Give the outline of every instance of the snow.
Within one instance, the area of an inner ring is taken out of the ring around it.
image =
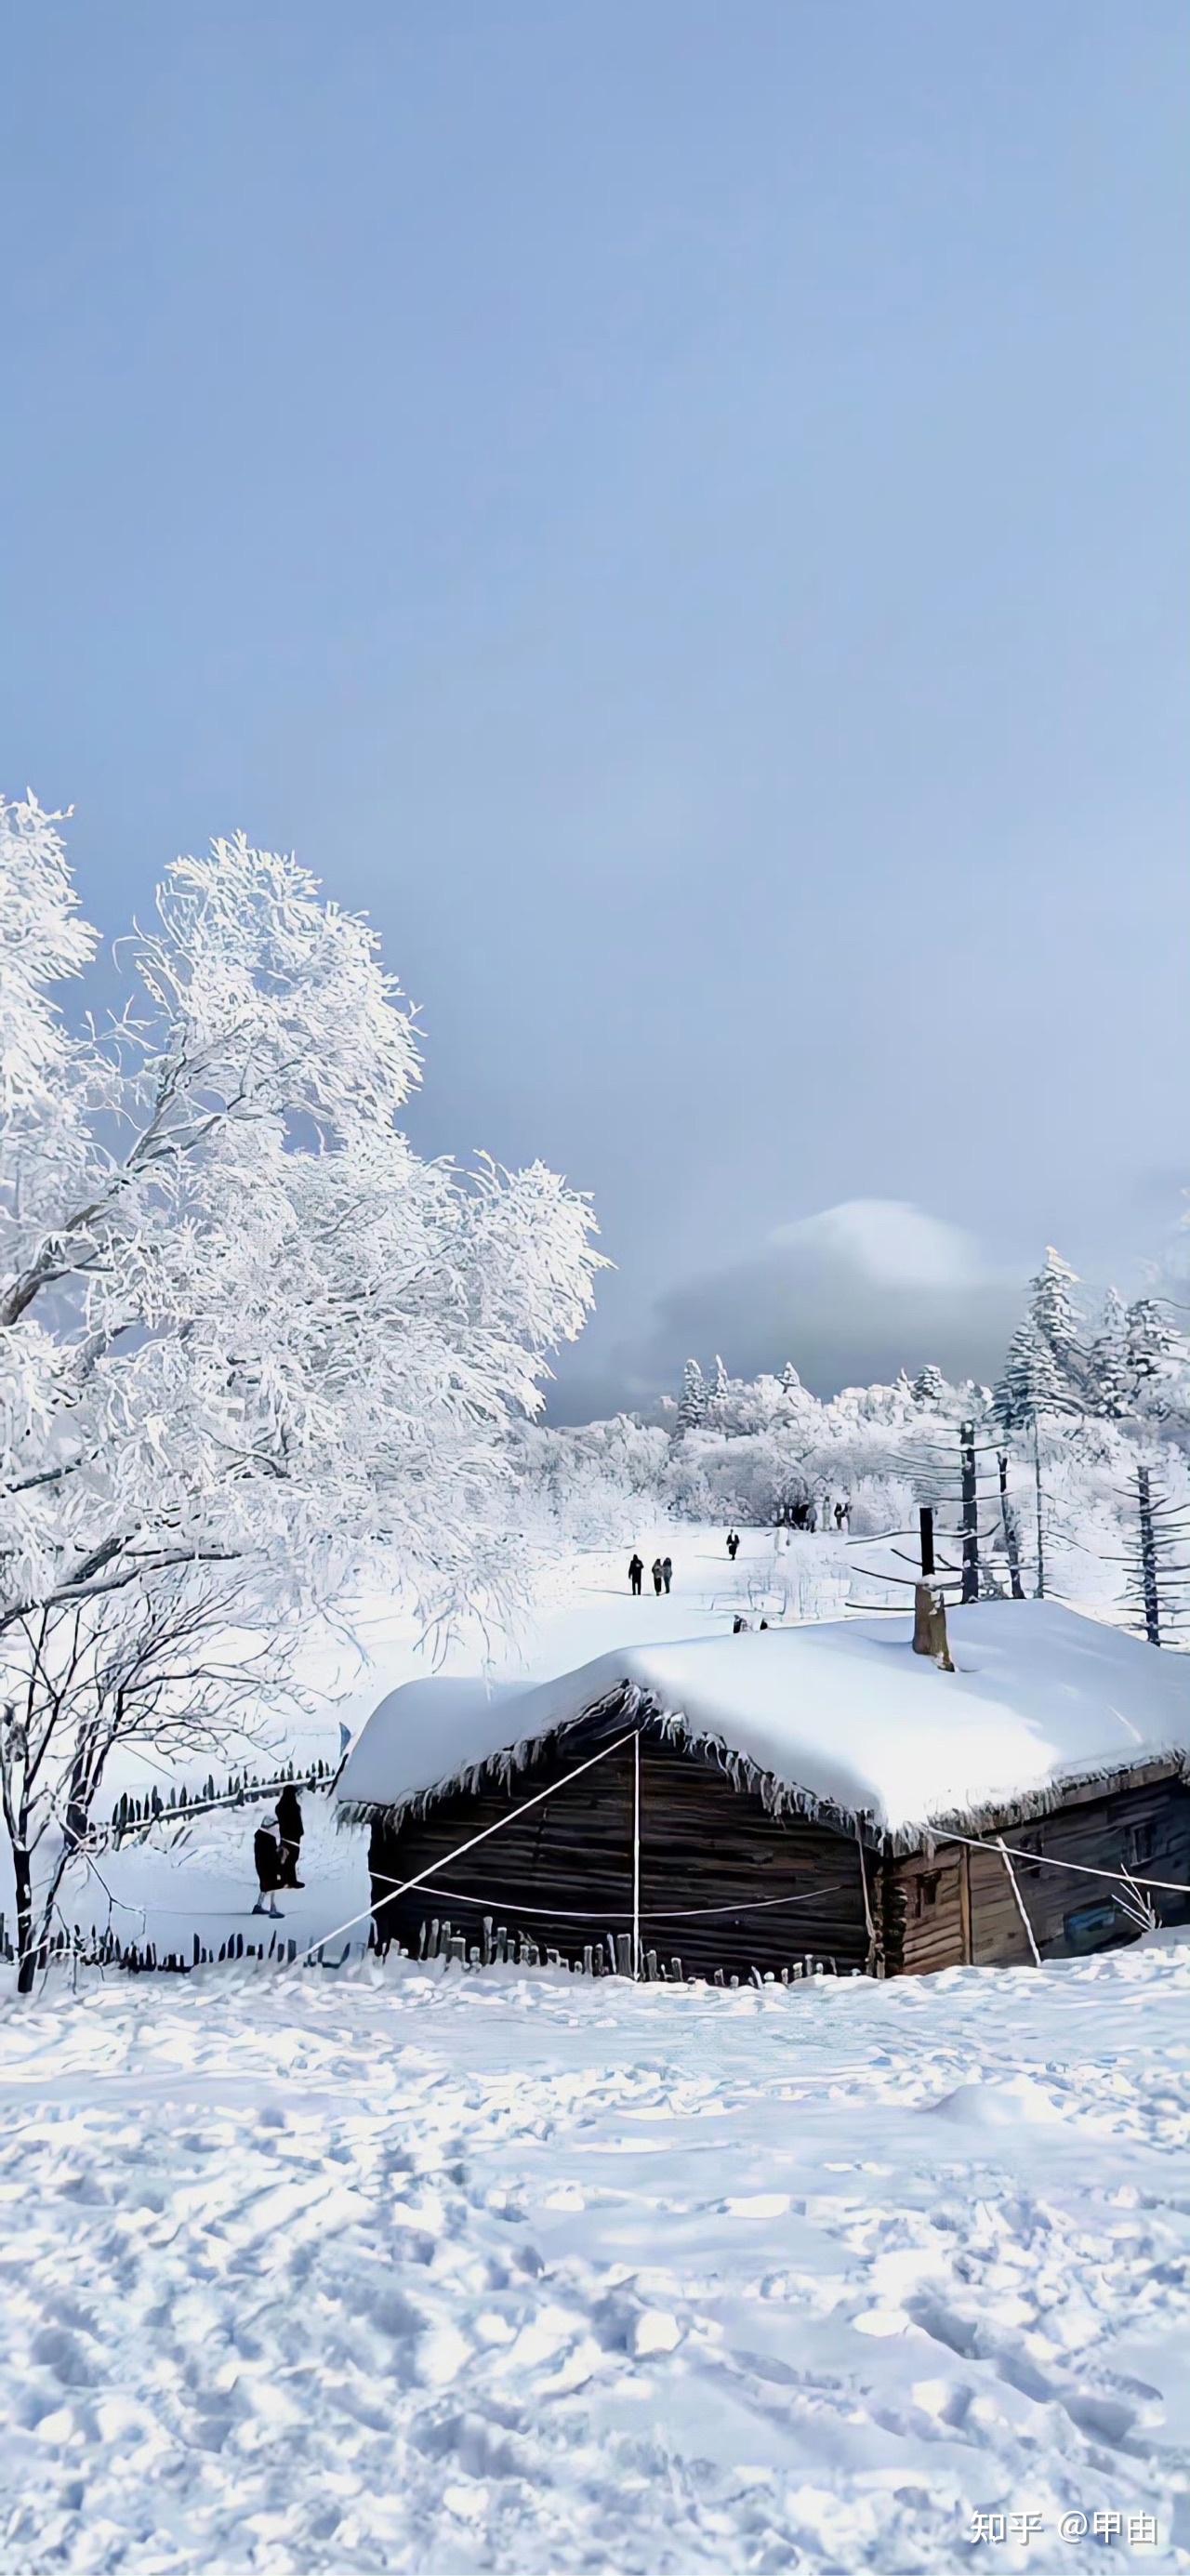
[[[1063,1782],[1111,1776],[1148,1759],[1190,1751],[1190,1697],[1183,1663],[1052,1602],[976,1603],[949,1616],[953,1674],[912,1652],[910,1619],[823,1621],[780,1630],[620,1647],[573,1671],[525,1690],[458,1678],[409,1683],[383,1700],[348,1759],[339,1790],[346,1807],[401,1806],[462,1773],[534,1742],[624,1691],[697,1738],[714,1740],[802,1801],[828,1804],[850,1818],[865,1811],[880,1829],[907,1839],[930,1825],[1049,1797]]]
[[[109,1983],[0,2006],[0,2518],[8,2567],[78,2576],[393,2576],[611,2576],[917,2575],[967,2564],[975,2512],[1039,2513],[1038,2536],[977,2551],[973,2563],[1046,2570],[1089,2563],[1057,2533],[1063,2513],[1153,2514],[1157,2546],[1114,2541],[1112,2564],[1190,2568],[1187,2137],[1190,2133],[1190,1941],[1172,1935],[1091,1961],[873,1985],[864,1979],[737,1993],[432,1970],[397,1961],[326,1975],[255,1970]]]

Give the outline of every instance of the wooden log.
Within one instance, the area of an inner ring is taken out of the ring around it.
[[[615,1948],[616,1970],[619,1975],[630,1978],[633,1972],[632,1941],[631,1936],[624,1931],[615,1935]]]
[[[587,1943],[583,1945],[582,1964],[583,1973],[590,1977],[594,1974],[594,1952],[592,1943]]]
[[[647,1981],[658,1982],[658,1963],[656,1949],[648,1948],[645,1953],[645,1968]]]

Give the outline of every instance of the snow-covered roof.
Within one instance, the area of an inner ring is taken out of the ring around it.
[[[948,1614],[953,1674],[912,1652],[910,1619],[858,1619],[617,1650],[560,1677],[532,1687],[443,1679],[410,1682],[381,1701],[351,1752],[338,1788],[348,1815],[424,1807],[451,1785],[522,1768],[533,1745],[600,1708],[643,1714],[716,1749],[730,1770],[758,1781],[770,1805],[868,1819],[903,1845],[939,1824],[1052,1806],[1062,1789],[1190,1753],[1190,1662],[1052,1602],[980,1603]]]

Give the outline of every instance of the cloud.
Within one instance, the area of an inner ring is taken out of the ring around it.
[[[677,1285],[658,1301],[650,1326],[638,1345],[621,1348],[625,1402],[676,1384],[688,1353],[709,1361],[720,1350],[732,1375],[749,1376],[793,1360],[807,1386],[824,1395],[848,1384],[891,1379],[903,1363],[911,1373],[933,1360],[952,1378],[993,1379],[1021,1309],[1022,1282],[989,1266],[974,1238],[906,1202],[861,1198],[777,1228],[753,1254]]]

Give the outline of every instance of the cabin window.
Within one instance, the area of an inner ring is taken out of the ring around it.
[[[919,1875],[915,1882],[915,1914],[917,1919],[936,1906],[940,1873],[933,1872]]]
[[[1127,1866],[1132,1869],[1141,1867],[1152,1860],[1154,1853],[1154,1827],[1151,1818],[1131,1823],[1127,1831],[1125,1857]]]

